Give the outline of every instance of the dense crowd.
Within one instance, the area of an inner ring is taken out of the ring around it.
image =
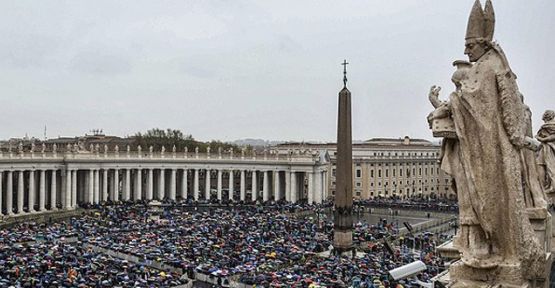
[[[458,205],[455,200],[439,199],[434,199],[423,197],[415,197],[404,199],[393,197],[389,198],[379,198],[359,200],[354,201],[354,205],[361,207],[376,208],[388,208],[400,210],[413,210],[434,212],[447,213],[458,213]]]
[[[417,287],[409,280],[399,283],[390,281],[387,275],[389,270],[419,259],[430,265],[427,271],[418,276],[424,281],[438,273],[442,266],[440,258],[434,253],[435,242],[432,237],[420,241],[421,254],[416,254],[404,243],[394,246],[394,251],[384,250],[384,240],[392,238],[398,228],[385,220],[374,223],[357,222],[353,231],[354,242],[363,250],[355,257],[338,257],[321,254],[332,246],[333,224],[326,216],[302,218],[293,216],[292,211],[315,212],[323,207],[278,204],[268,207],[242,206],[204,208],[169,204],[154,208],[143,203],[90,207],[86,215],[63,222],[43,224],[24,224],[0,231],[0,288],[12,285],[19,287],[98,287],[129,286],[148,287],[152,285],[168,287],[178,285],[187,281],[180,273],[192,277],[195,272],[218,277],[224,277],[259,287],[346,287]],[[137,264],[97,252],[98,248],[137,257]],[[182,273],[161,271],[151,267],[148,263],[171,266]]]

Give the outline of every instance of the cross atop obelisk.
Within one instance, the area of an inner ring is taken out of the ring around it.
[[[344,62],[340,64],[345,67],[343,72],[344,75],[343,80],[344,84],[344,88],[346,88],[347,80],[347,75],[346,77],[347,73],[346,68],[349,63],[344,58]]]

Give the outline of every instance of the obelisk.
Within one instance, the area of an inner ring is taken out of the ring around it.
[[[334,253],[339,254],[343,253],[352,249],[352,228],[353,224],[352,219],[352,206],[353,202],[352,191],[352,143],[351,120],[351,93],[347,88],[346,65],[348,64],[345,60],[342,64],[344,67],[343,89],[339,92],[338,111],[337,148],[336,161],[336,189],[334,205],[335,206],[334,217]]]

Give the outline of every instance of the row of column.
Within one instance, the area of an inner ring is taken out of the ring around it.
[[[314,173],[279,171],[275,171],[207,169],[150,169],[118,169],[102,170],[102,176],[99,170],[89,170],[87,175],[84,202],[89,203],[97,203],[108,200],[117,201],[165,199],[175,200],[191,198],[195,200],[210,199],[214,198],[220,201],[224,199],[246,201],[257,201],[284,200],[292,202],[296,202],[307,195],[309,203],[321,203],[324,197],[324,189],[322,173]],[[304,185],[305,174],[308,174],[308,182]],[[224,175],[228,177],[224,182]],[[201,173],[204,177],[201,182]],[[296,179],[302,178],[303,182]],[[238,191],[238,197],[234,193]],[[250,192],[249,200],[247,197]]]
[[[165,199],[175,200],[191,198],[195,200],[212,199],[223,200],[258,201],[285,200],[292,203],[307,198],[309,203],[321,203],[326,196],[323,172],[297,172],[273,170],[274,171],[223,169],[154,169],[148,168],[126,169],[68,169],[55,170],[16,170],[0,171],[0,215],[15,215],[61,209],[74,209],[79,204],[93,204],[108,201],[117,201]],[[205,176],[201,183],[201,175]],[[223,180],[227,175],[227,181]]]
[[[0,171],[0,215],[6,215],[8,216],[26,214],[64,209],[72,209],[77,206],[76,195],[77,182],[71,180],[77,178],[71,176],[77,174],[77,170],[48,170],[33,169],[29,170],[10,170]],[[62,183],[65,185],[58,185]]]

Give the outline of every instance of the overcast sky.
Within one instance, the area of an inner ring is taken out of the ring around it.
[[[1,121],[0,138],[31,136],[41,137],[46,124],[48,137],[82,135],[94,128],[102,128],[109,135],[129,135],[155,127],[179,129],[201,140],[219,139],[260,138],[274,140],[301,140],[336,141],[337,94],[342,86],[342,60],[348,59],[348,85],[353,95],[353,139],[408,136],[431,139],[425,116],[433,109],[426,98],[432,84],[443,85],[442,98],[454,88],[450,81],[453,60],[467,58],[463,55],[466,24],[473,0],[341,0],[283,0],[81,1],[1,1],[0,5],[0,81]],[[534,114],[534,130],[541,124],[541,113],[548,108],[555,109],[555,0],[504,0],[494,2],[497,17],[496,38],[504,49],[514,71],[519,77],[519,86]]]

